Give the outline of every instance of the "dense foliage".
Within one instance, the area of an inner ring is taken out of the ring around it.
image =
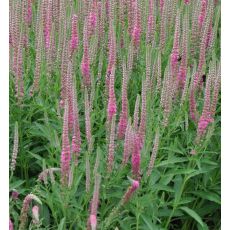
[[[159,0],[121,0],[117,1],[99,0],[74,1],[64,0],[35,1],[31,0],[10,0],[10,151],[10,229],[126,229],[161,230],[165,229],[190,230],[220,229],[220,94],[220,2],[212,0]]]

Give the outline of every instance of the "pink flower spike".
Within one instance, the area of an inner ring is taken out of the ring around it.
[[[127,127],[128,114],[128,110],[127,91],[127,78],[126,65],[127,64],[123,63],[123,75],[122,92],[122,110],[120,115],[120,119],[118,125],[118,138],[121,139],[125,136],[126,127]]]
[[[77,15],[74,14],[72,18],[72,23],[71,34],[70,49],[71,53],[72,53],[77,49],[79,42],[78,34],[77,29]]]
[[[19,193],[15,190],[13,190],[11,195],[13,200],[17,200],[19,195]]]
[[[66,186],[68,181],[70,168],[70,161],[71,157],[70,152],[69,138],[68,119],[68,104],[67,99],[65,103],[65,108],[63,126],[62,141],[62,145],[61,162],[61,179],[62,185]]]
[[[96,230],[97,220],[96,215],[90,215],[90,218],[91,230]]]
[[[35,207],[34,205],[32,209],[33,219],[33,223],[37,225],[39,222],[39,208],[36,204]]]
[[[198,21],[199,27],[202,28],[203,23],[205,19],[207,7],[207,2],[208,4],[207,0],[202,0],[201,3],[201,7],[199,16]]]
[[[132,173],[134,178],[138,178],[139,180],[140,174],[140,170],[141,154],[140,156],[141,148],[141,140],[140,136],[136,133],[135,135],[134,133],[134,143],[132,155]]]
[[[128,177],[128,178],[130,181],[132,185],[129,187],[122,200],[123,205],[124,204],[128,202],[133,194],[139,187],[139,181],[135,180],[132,179]]]
[[[110,76],[109,89],[109,96],[107,112],[108,116],[108,121],[111,121],[113,116],[116,114],[117,107],[116,106],[116,99],[114,89],[114,79],[115,69],[113,66],[112,71],[112,72]]]
[[[12,222],[10,218],[9,220],[9,230],[14,230],[14,227]]]
[[[31,24],[32,20],[32,4],[31,0],[28,0],[27,7],[27,13],[26,22],[29,24]]]

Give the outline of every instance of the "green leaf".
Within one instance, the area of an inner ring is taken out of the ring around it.
[[[10,184],[10,186],[9,190],[12,191],[12,190],[17,188],[22,185],[25,181],[26,180],[18,180]]]
[[[148,227],[149,228],[144,228],[147,230],[147,229],[154,230],[152,221],[144,216],[142,214],[141,217],[144,221]]]
[[[66,218],[65,217],[63,218],[62,219],[58,227],[58,230],[63,230],[64,228],[65,220]]]
[[[213,192],[208,192],[210,191],[205,192],[201,191],[196,191],[191,193],[194,194],[206,200],[208,200],[214,202],[218,204],[221,204],[221,200],[219,195]]]
[[[181,211],[182,210],[194,219],[195,219],[203,228],[205,225],[200,216],[193,210],[185,206],[180,207]]]
[[[156,166],[156,167],[160,167],[169,165],[170,164],[174,164],[188,161],[188,159],[184,157],[178,158],[179,157],[174,157],[172,158],[161,162],[157,165]]]

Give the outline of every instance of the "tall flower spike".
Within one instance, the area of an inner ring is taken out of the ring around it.
[[[186,8],[186,12],[184,16],[183,30],[182,43],[182,56],[181,64],[179,69],[178,78],[179,86],[183,89],[185,84],[187,72],[187,63],[188,45],[188,40],[189,28],[189,24],[188,19],[189,21],[188,12]]]
[[[49,0],[48,3],[46,14],[45,23],[45,46],[47,50],[50,48],[51,38],[51,34],[52,18],[52,12],[51,7],[52,9],[52,4],[51,0]]]
[[[16,77],[15,87],[16,89],[16,96],[18,99],[20,103],[24,95],[24,89],[23,72],[23,39],[23,35],[21,31],[18,47],[17,50],[17,60]]]
[[[131,147],[133,139],[132,133],[131,120],[129,120],[126,129],[124,144],[123,155],[122,164],[123,166],[127,164],[131,153],[132,151]]]
[[[175,27],[174,40],[173,47],[171,55],[171,70],[174,78],[176,75],[177,67],[179,55],[179,47],[180,31],[180,12],[178,9],[175,23]]]
[[[92,140],[91,129],[90,114],[90,110],[89,101],[88,92],[86,88],[85,89],[85,121],[86,137],[88,145],[88,149],[90,153],[92,150]]]
[[[46,184],[48,183],[47,178],[48,180],[48,176],[50,176],[51,183],[53,184],[55,183],[54,172],[59,172],[62,170],[59,168],[49,168],[44,170],[39,174],[38,179],[38,181],[42,182],[42,181]]]
[[[214,87],[212,98],[211,105],[211,113],[214,118],[216,110],[216,109],[218,98],[220,88],[221,84],[221,65],[219,64],[217,71],[216,78],[214,84],[213,88]]]
[[[30,194],[26,196],[23,202],[23,205],[21,211],[20,217],[20,221],[19,230],[23,230],[26,229],[27,215],[29,210],[30,202],[31,204],[32,200],[34,200],[41,205],[42,204],[39,198],[36,196],[32,194]]]
[[[32,212],[33,218],[33,222],[35,225],[39,224],[39,208],[36,204],[34,207],[33,205]]]
[[[86,19],[84,25],[83,38],[84,42],[83,43],[83,56],[81,64],[81,70],[83,78],[84,85],[88,87],[89,87],[91,83],[90,74],[90,67],[89,50],[89,46],[87,26],[87,22]]]
[[[68,124],[69,130],[70,132],[73,128],[74,120],[73,101],[73,94],[72,90],[73,88],[73,84],[72,67],[73,69],[72,63],[70,60],[68,63],[67,78],[66,76],[67,84],[67,90],[68,106],[69,106],[68,111]]]
[[[19,139],[18,134],[18,124],[16,121],[15,125],[14,134],[14,141],[13,150],[11,164],[11,172],[13,173],[15,169],[17,156],[18,154],[18,143]]]
[[[122,110],[120,115],[120,119],[118,125],[118,138],[121,139],[124,137],[127,125],[128,115],[128,108],[127,91],[127,74],[126,65],[124,61],[123,64],[123,74],[122,91]]]
[[[62,140],[62,144],[61,163],[61,181],[63,186],[66,186],[68,182],[70,167],[71,154],[70,151],[69,138],[68,119],[69,113],[68,109],[68,106],[69,108],[67,99],[65,102],[64,118],[63,125]]]
[[[206,0],[202,0],[201,2],[200,15],[199,13],[198,23],[201,30],[203,23],[205,19],[207,7],[208,1]]]
[[[184,103],[188,93],[189,87],[190,77],[191,79],[190,69],[188,69],[188,70],[185,83],[181,98],[181,105],[183,105],[183,103]]]
[[[128,77],[129,79],[132,72],[133,66],[134,49],[134,47],[131,41],[130,43],[128,53],[128,61],[127,65],[128,73]]]
[[[88,35],[90,38],[91,34],[92,36],[94,32],[96,27],[97,21],[97,3],[98,2],[94,1],[91,3],[91,7],[88,17]]]
[[[134,130],[136,131],[138,130],[139,120],[139,111],[140,107],[139,109],[140,105],[140,95],[138,94],[136,98],[134,113],[133,118],[133,122]]]
[[[27,3],[27,13],[26,22],[30,25],[32,22],[32,0],[28,0]]]
[[[146,83],[146,90],[147,92],[145,93],[149,93],[151,89],[151,61],[152,63],[151,56],[152,50],[150,45],[147,45],[146,56],[146,79],[145,77],[146,81],[145,79]]]
[[[160,12],[162,16],[164,4],[164,0],[160,0]]]
[[[86,154],[86,192],[88,193],[90,190],[90,164],[88,152]]]
[[[161,15],[160,26],[160,45],[161,53],[165,52],[164,51],[165,46],[166,34],[166,17],[167,19],[166,14],[166,9],[165,5],[167,4],[164,4],[163,7]]]
[[[157,65],[156,64],[157,72],[157,87],[156,85],[157,92],[160,92],[161,86],[161,80],[162,82],[161,77],[161,54],[162,53],[158,52]]]
[[[91,210],[90,214],[89,221],[91,228],[91,230],[96,230],[97,222],[97,211],[99,200],[99,193],[101,177],[99,174],[96,174],[95,179],[94,186],[94,190],[93,197],[91,203]]]
[[[114,158],[114,150],[115,146],[114,142],[115,136],[115,123],[116,119],[115,115],[113,115],[111,123],[110,134],[109,146],[108,153],[108,158],[107,169],[109,173],[111,173],[113,168]]]
[[[142,101],[141,108],[141,113],[140,124],[138,132],[140,136],[141,146],[142,147],[144,143],[145,139],[146,125],[146,114],[147,116],[146,111],[146,95],[147,91],[146,93],[147,88],[146,84],[146,80],[143,80],[142,85],[142,93],[141,97]]]
[[[131,186],[130,186],[125,194],[125,195],[122,200],[123,205],[124,204],[128,202],[133,194],[139,187],[139,181],[137,180],[130,179],[131,183]]]
[[[72,91],[73,97],[72,95],[73,103],[73,120],[74,120],[73,124],[73,128],[72,145],[72,154],[74,154],[75,164],[77,164],[78,158],[78,154],[80,153],[81,147],[81,140],[80,131],[79,120],[78,109],[77,98],[77,94],[75,88],[75,84],[73,84]]]
[[[138,11],[137,0],[133,2],[134,6],[134,24],[132,34],[132,40],[135,47],[138,48],[140,42],[141,30],[141,26],[138,19]]]
[[[116,107],[116,99],[114,89],[114,81],[115,69],[113,66],[112,71],[110,76],[109,87],[109,96],[107,112],[108,117],[108,121],[111,122],[112,118],[116,113],[117,108]]]
[[[151,174],[153,168],[157,153],[159,145],[159,131],[158,129],[155,135],[154,145],[152,151],[151,157],[149,163],[149,164],[147,172],[147,174],[148,178]]]
[[[133,142],[132,159],[132,173],[133,177],[139,180],[140,178],[140,170],[141,154],[141,150],[142,146],[141,139],[138,133],[134,133],[133,138]]]
[[[197,89],[198,84],[202,82],[200,78],[201,78],[202,70],[205,63],[206,57],[206,42],[208,31],[210,21],[210,17],[212,14],[212,9],[213,11],[212,4],[210,4],[208,5],[207,14],[204,23],[203,27],[203,31],[201,40],[200,47],[199,61],[197,74],[194,79],[193,84],[195,89]]]
[[[109,25],[109,40],[108,44],[109,52],[109,56],[107,71],[106,85],[107,87],[109,86],[110,76],[113,70],[111,69],[115,68],[116,62],[116,38],[113,25],[111,25],[113,24]]]
[[[101,157],[100,149],[98,146],[97,151],[96,160],[95,161],[93,173],[95,177],[96,173],[97,174],[100,163]]]
[[[42,23],[40,23],[37,42],[36,49],[36,58],[35,62],[34,79],[33,85],[30,92],[31,97],[33,95],[34,91],[38,91],[39,87],[40,76],[41,72],[42,53],[42,47],[43,43],[42,34],[43,36],[42,27]]]
[[[130,180],[131,184],[132,185],[128,187],[126,192],[122,198],[121,200],[116,207],[114,207],[112,211],[111,211],[109,216],[105,220],[105,229],[106,229],[110,226],[111,222],[114,218],[119,212],[119,209],[129,201],[134,193],[139,187],[139,185],[140,185],[138,180],[134,180],[130,178],[127,178]]]
[[[79,40],[77,28],[77,15],[74,14],[72,17],[71,35],[70,46],[70,53],[73,54],[75,50],[77,50],[79,44]]]
[[[208,125],[212,122],[214,121],[211,115],[210,110],[210,87],[211,81],[210,74],[209,72],[206,85],[205,92],[204,102],[202,114],[200,118],[198,123],[197,136],[197,141],[199,141],[204,135]]]
[[[149,0],[149,6],[148,19],[147,26],[146,41],[148,43],[153,43],[154,31],[154,24],[153,9],[153,0]]]

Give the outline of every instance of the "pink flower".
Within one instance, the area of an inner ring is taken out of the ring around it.
[[[109,89],[109,96],[107,112],[108,114],[108,120],[111,121],[114,114],[115,115],[116,113],[116,108],[117,110],[116,103],[116,99],[114,89],[114,76],[115,70],[113,66],[112,71],[112,72],[110,76]]]
[[[79,40],[77,30],[77,15],[74,14],[72,18],[72,22],[71,35],[70,48],[72,53],[77,49],[79,42]]]
[[[115,144],[114,146],[115,130],[115,114],[112,118],[110,132],[109,148],[108,154],[108,158],[107,169],[109,173],[111,173],[113,168],[114,160],[114,152]]]
[[[15,190],[11,192],[13,193],[11,195],[13,200],[17,200],[19,195],[19,193]]]
[[[203,24],[206,14],[207,2],[207,0],[202,0],[201,2],[201,6],[200,13],[198,19],[198,23],[200,27],[201,28]]]
[[[190,116],[192,120],[196,121],[197,119],[196,103],[195,94],[194,90],[192,87],[190,94],[189,100]]]
[[[26,22],[29,24],[31,24],[32,20],[32,4],[31,0],[28,0],[27,5],[27,13]]]
[[[89,15],[89,20],[88,18],[89,22],[89,25],[91,29],[94,29],[96,25],[97,20],[96,13],[91,11]]]
[[[140,42],[140,38],[141,32],[140,26],[137,24],[135,24],[133,29],[132,36],[133,42],[136,47],[138,47]]]
[[[128,202],[133,194],[139,187],[139,181],[130,179],[130,180],[132,184],[128,189],[126,193],[123,198],[122,203],[124,204]]]
[[[194,149],[189,153],[192,155],[196,155],[197,154],[195,150]]]
[[[67,185],[68,179],[69,178],[70,162],[71,155],[70,154],[69,136],[68,121],[68,104],[66,100],[65,104],[65,108],[63,125],[62,140],[62,145],[61,162],[61,175],[62,183],[63,185]]]
[[[82,60],[81,66],[81,70],[84,81],[84,84],[87,86],[89,86],[91,82],[90,81],[90,68],[88,54],[86,54],[86,51],[85,53]]]
[[[90,220],[91,228],[92,230],[96,230],[97,220],[97,219],[96,215],[90,215]]]
[[[210,123],[214,122],[214,119],[212,118],[210,113],[206,114],[205,114],[201,116],[199,121],[198,124],[198,132],[200,136],[204,135],[205,131],[206,131],[207,127],[209,124]]]
[[[88,225],[87,229],[96,230],[97,222],[97,212],[99,200],[99,193],[101,177],[99,174],[96,174],[95,179],[94,186],[94,190],[93,197],[90,203],[90,215],[88,219]],[[91,225],[91,229],[90,227]]]
[[[73,129],[72,146],[72,153],[76,154],[75,155],[75,164],[77,164],[77,155],[80,151],[81,145],[81,140],[80,131],[79,122],[78,111],[77,96],[75,91],[75,87],[73,85],[72,90],[73,97],[72,95],[73,103],[73,116],[74,120],[73,125]]]
[[[161,15],[162,15],[164,4],[164,0],[160,0],[160,9]]]
[[[147,91],[146,86],[146,80],[144,80],[142,84],[142,98],[141,113],[140,124],[138,132],[139,134],[141,147],[141,149],[143,145],[145,140],[146,124],[146,89]]]
[[[135,135],[134,133],[134,143],[132,155],[132,173],[135,178],[139,178],[140,174],[140,168],[141,154],[140,156],[141,148],[141,140],[140,136],[136,133]]]
[[[119,122],[118,125],[118,138],[120,138],[120,139],[124,137],[127,125],[128,114],[128,110],[127,105],[128,107],[127,94],[127,74],[125,64],[123,64],[123,75],[122,92],[122,109]]]
[[[173,47],[171,55],[171,70],[174,77],[176,74],[178,61],[179,53],[179,47],[180,31],[180,14],[178,10],[175,23],[176,25],[175,24],[174,40]]]
[[[51,11],[52,6],[52,2],[50,1],[48,1],[48,6],[45,19],[45,45],[46,49],[49,49],[50,48],[51,38],[51,28],[52,24],[51,26],[52,22],[52,9]]]
[[[125,138],[124,142],[123,157],[122,164],[125,165],[126,165],[130,156],[132,149],[133,134],[132,129],[130,122],[130,120],[126,128]]]
[[[14,230],[14,227],[12,222],[10,218],[9,220],[9,230]]]
[[[190,0],[184,0],[184,3],[188,5],[190,2]]]
[[[27,217],[31,201],[34,200],[40,204],[42,204],[38,197],[32,194],[28,194],[25,198],[23,202],[23,205],[21,210],[20,219],[20,224],[19,229],[25,229],[25,226],[27,221]]]
[[[34,224],[38,224],[39,222],[39,208],[36,204],[35,206],[33,206],[32,210],[33,218],[33,222]]]
[[[180,84],[181,88],[184,88],[185,83],[186,79],[186,69],[182,66],[181,65],[179,71],[178,76],[178,80]]]

